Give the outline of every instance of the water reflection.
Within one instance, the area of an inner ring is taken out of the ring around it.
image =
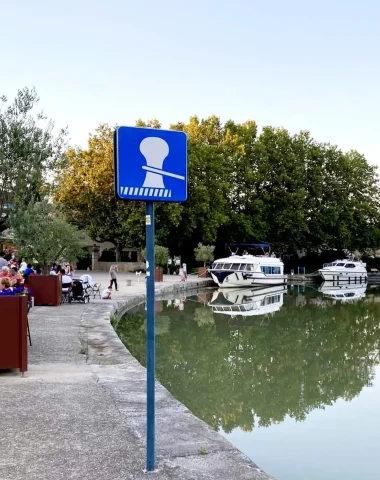
[[[338,301],[345,302],[352,302],[365,297],[367,286],[367,284],[353,284],[330,282],[325,282],[321,284],[318,290],[325,296]]]
[[[284,421],[286,415],[302,422],[312,410],[331,405],[339,398],[349,401],[359,394],[364,386],[370,386],[374,375],[374,366],[379,363],[380,330],[379,321],[380,307],[378,291],[360,291],[363,287],[343,290],[343,294],[354,292],[356,297],[340,297],[324,284],[321,290],[306,287],[301,294],[296,287],[289,288],[287,295],[286,290],[269,292],[244,290],[206,293],[184,299],[176,299],[162,304],[162,313],[157,314],[157,378],[196,415],[215,428],[230,432],[237,427],[249,432],[257,426],[266,426]],[[135,309],[124,317],[115,327],[122,340],[141,363],[145,363],[145,312],[143,307]],[[241,320],[245,326],[252,320],[266,326],[258,329],[242,328]],[[338,301],[346,298],[355,298],[356,302]]]
[[[208,305],[209,305],[215,314],[227,315],[232,319],[237,319],[245,317],[273,314],[281,309],[283,302],[283,298],[287,291],[286,285],[272,286],[264,288],[249,289],[245,288],[241,289],[220,289],[215,291]]]

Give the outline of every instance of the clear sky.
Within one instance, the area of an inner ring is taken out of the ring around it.
[[[354,148],[365,154],[371,163],[380,164],[379,134],[380,130],[380,4],[379,0],[320,0],[312,2],[305,0],[229,0],[193,0],[188,2],[169,0],[66,0],[62,2],[47,0],[1,0],[1,20],[0,93],[12,96],[22,86],[35,86],[41,98],[41,104],[46,114],[55,120],[58,126],[68,126],[73,144],[85,146],[89,133],[101,122],[133,125],[136,119],[159,118],[164,127],[179,120],[186,121],[193,114],[203,117],[213,114],[240,122],[251,118],[260,125],[284,126],[292,132],[307,128],[317,140],[334,142],[345,150]]]

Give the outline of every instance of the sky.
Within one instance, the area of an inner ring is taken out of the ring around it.
[[[40,104],[46,115],[53,119],[58,127],[68,126],[72,145],[86,147],[88,136],[101,123],[133,125],[137,119],[159,118],[164,128],[195,115],[202,118],[215,114],[224,121],[231,119],[238,122],[254,119],[260,126],[269,125],[287,128],[292,133],[308,129],[316,140],[336,144],[343,150],[357,149],[373,164],[380,164],[379,134],[380,130],[380,31],[379,27],[380,3],[376,0],[322,0],[311,2],[303,0],[234,0],[194,0],[190,2],[167,0],[66,0],[62,2],[43,0],[0,0],[1,18],[0,94],[12,98],[20,87],[35,86],[41,99]]]

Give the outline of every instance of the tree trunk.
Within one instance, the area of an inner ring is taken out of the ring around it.
[[[124,249],[123,245],[118,244],[116,247],[116,263],[121,262],[123,247]]]

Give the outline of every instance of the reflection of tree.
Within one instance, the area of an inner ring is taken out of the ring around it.
[[[162,335],[168,333],[170,328],[170,317],[166,315],[157,315],[156,317],[155,326],[155,330],[156,336]],[[146,334],[147,327],[146,318],[144,318],[144,322],[141,326],[141,328]]]
[[[255,421],[263,426],[282,421],[286,415],[302,421],[310,411],[330,405],[340,398],[351,400],[373,379],[372,367],[379,363],[380,328],[379,321],[380,305],[369,298],[352,304],[334,304],[328,299],[323,299],[323,308],[312,306],[319,294],[308,290],[301,308],[296,307],[298,293],[294,292],[286,298],[283,308],[273,316],[270,325],[263,327],[254,327],[258,317],[251,321],[247,318],[245,327],[238,328],[229,326],[228,316],[214,315],[215,325],[207,321],[207,328],[200,328],[198,319],[210,316],[210,309],[201,314],[199,304],[188,302],[185,313],[167,309],[162,313],[170,318],[169,332],[157,337],[157,377],[181,402],[185,403],[192,412],[215,428],[221,427],[228,432],[237,426],[247,431],[253,428]],[[145,332],[140,328],[146,319],[144,314],[125,315],[116,330],[135,357],[145,363]]]
[[[201,327],[209,325],[214,325],[215,322],[212,310],[208,308],[201,307],[200,309],[199,307],[194,309],[194,319],[197,323],[199,327]]]

